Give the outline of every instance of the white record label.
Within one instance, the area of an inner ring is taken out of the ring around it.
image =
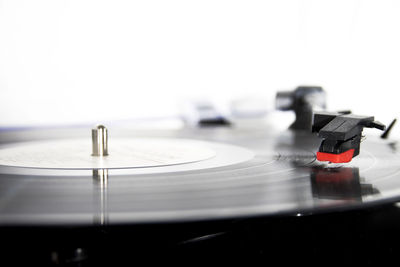
[[[41,141],[21,143],[11,147],[0,149],[0,165],[6,166],[35,168],[58,169],[95,169],[138,168],[164,166],[196,162],[212,158],[216,155],[216,152],[208,147],[206,142],[183,139],[153,138],[122,138],[109,140],[109,155],[101,157],[91,155],[91,145],[90,140],[82,139],[77,139],[46,141]]]

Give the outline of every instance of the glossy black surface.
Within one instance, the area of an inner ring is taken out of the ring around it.
[[[109,169],[106,182],[94,179],[90,171],[85,175],[71,176],[60,170],[56,176],[36,174],[35,170],[24,169],[25,174],[18,174],[19,169],[3,167],[0,171],[0,225],[83,225],[137,223],[158,223],[195,221],[283,215],[306,214],[366,207],[395,201],[400,195],[400,159],[395,147],[389,141],[371,137],[362,143],[363,153],[349,164],[335,165],[317,162],[314,156],[320,142],[316,136],[307,132],[272,132],[267,128],[234,128],[184,129],[179,131],[151,132],[141,133],[148,136],[182,137],[228,143],[247,148],[255,153],[254,159],[229,166],[192,171],[125,175],[115,174]],[[39,138],[58,137],[55,133],[48,132]],[[30,139],[29,132],[21,133],[21,140]],[[131,135],[128,130],[122,134]],[[13,143],[9,139],[5,145]]]
[[[300,132],[271,133],[267,128],[212,129],[132,133],[124,131],[121,135],[186,137],[230,143],[246,147],[256,152],[256,157],[250,161],[229,167],[185,173],[173,173],[161,175],[121,176],[109,176],[107,189],[89,176],[64,176],[52,177],[32,175],[0,174],[0,218],[5,218],[11,214],[15,221],[2,221],[0,232],[2,239],[2,249],[0,254],[4,262],[10,261],[15,264],[29,264],[73,266],[132,265],[144,260],[147,264],[156,261],[189,263],[196,262],[208,263],[218,261],[244,260],[248,264],[258,261],[264,265],[276,262],[280,264],[384,264],[396,260],[400,251],[398,243],[400,236],[400,213],[396,203],[400,194],[400,167],[396,142],[369,137],[363,144],[360,156],[349,164],[331,165],[316,162],[314,154],[320,142],[315,136]],[[56,131],[38,132],[27,131],[0,133],[3,146],[17,141],[32,140],[63,135]],[[137,221],[133,215],[153,211],[157,214],[160,208],[173,209],[175,216],[162,219],[156,216],[146,221]],[[83,130],[61,131],[68,136],[82,136]],[[131,212],[129,216],[119,220],[117,215],[119,211]],[[202,207],[213,207],[216,213],[202,213]],[[195,212],[196,217],[185,217],[185,211]],[[29,222],[29,215],[35,215],[38,220]],[[85,220],[78,220],[83,213]]]
[[[351,211],[305,216],[283,216],[267,218],[263,217],[241,220],[224,220],[189,223],[104,226],[87,228],[83,227],[11,227],[1,228],[2,242],[2,262],[11,262],[16,265],[21,264],[39,264],[43,266],[118,266],[135,265],[139,262],[149,264],[161,261],[165,264],[170,263],[190,264],[194,262],[207,264],[219,262],[243,261],[247,264],[292,264],[323,265],[328,264],[341,265],[345,264],[366,265],[391,264],[397,260],[400,249],[398,242],[400,235],[400,215],[399,208],[392,205],[383,205],[379,207]]]

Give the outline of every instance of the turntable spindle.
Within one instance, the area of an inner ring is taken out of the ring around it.
[[[92,129],[92,156],[107,156],[108,154],[108,132],[106,127],[102,125],[98,125],[97,127]]]

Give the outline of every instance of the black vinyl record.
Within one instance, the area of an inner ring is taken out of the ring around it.
[[[400,221],[397,202],[400,198],[400,173],[399,156],[395,142],[370,136],[361,143],[361,154],[348,163],[332,164],[317,161],[315,153],[321,141],[317,136],[306,131],[273,131],[269,127],[257,125],[249,127],[216,127],[158,131],[110,129],[109,156],[117,161],[93,158],[84,140],[90,145],[90,135],[86,129],[56,129],[5,131],[0,133],[0,162],[7,163],[0,166],[0,233],[3,239],[2,259],[19,264],[34,263],[55,266],[86,266],[135,264],[144,260],[149,263],[161,259],[166,262],[207,262],[211,259],[257,261],[267,265],[273,262],[296,264],[347,263],[356,264],[383,263],[393,261],[400,250],[396,244],[400,235],[397,226]],[[135,153],[135,146],[139,152],[139,162],[145,158],[147,166],[142,167],[133,161],[132,166],[119,166],[121,157],[126,151]],[[134,140],[152,143],[149,151],[138,145],[117,147],[115,140]],[[85,164],[75,158],[75,152]]]
[[[317,161],[315,156],[320,140],[316,135],[303,131],[273,132],[263,127],[249,128],[218,128],[204,129],[187,129],[176,131],[115,131],[111,139],[129,140],[144,137],[154,139],[162,137],[167,143],[178,140],[201,140],[201,145],[211,149],[214,154],[210,157],[187,163],[129,168],[67,168],[57,166],[55,159],[50,156],[48,161],[57,167],[0,166],[0,212],[0,225],[98,225],[179,222],[284,215],[303,215],[338,210],[359,208],[396,201],[400,196],[400,174],[399,155],[393,142],[371,137],[362,142],[362,153],[348,164],[330,164]],[[29,140],[40,145],[43,140],[54,140],[61,143],[66,139],[56,131],[2,132],[2,149],[12,150],[15,145],[25,150],[23,141]],[[62,134],[75,138],[86,135],[82,129],[64,130]],[[17,153],[13,160],[18,163],[24,156]],[[8,153],[0,154],[0,163],[7,159]],[[47,161],[42,154],[42,161]]]

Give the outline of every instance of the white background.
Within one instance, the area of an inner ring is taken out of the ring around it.
[[[39,1],[0,0],[0,126],[72,124],[106,120],[122,120],[140,117],[159,117],[176,115],[178,111],[176,103],[187,98],[208,97],[220,103],[228,103],[233,99],[249,96],[267,99],[272,103],[276,90],[291,90],[300,85],[322,85],[328,94],[328,108],[333,109],[351,109],[356,113],[372,115],[386,124],[399,114],[400,106],[398,91],[400,87],[400,1],[357,1],[353,0],[335,1],[232,1],[209,0],[195,1],[114,1],[85,0],[73,1]]]

